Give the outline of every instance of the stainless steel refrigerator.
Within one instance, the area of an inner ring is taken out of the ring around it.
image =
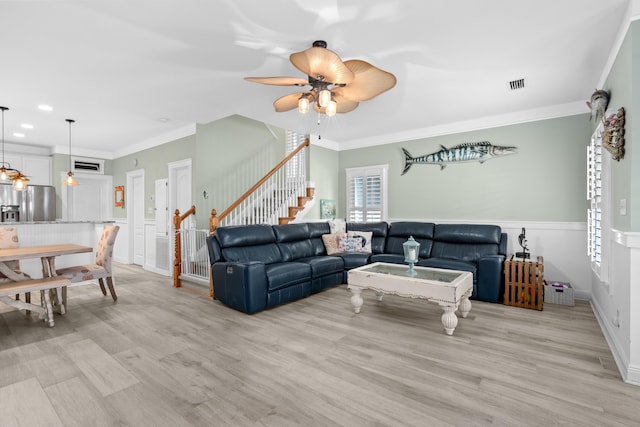
[[[0,220],[3,222],[22,222],[45,221],[54,221],[56,213],[56,198],[55,187],[51,186],[33,185],[28,185],[26,190],[22,191],[16,191],[11,184],[0,184]]]

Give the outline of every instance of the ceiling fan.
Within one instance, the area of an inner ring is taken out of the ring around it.
[[[275,112],[289,111],[297,107],[300,113],[307,114],[312,103],[315,111],[329,116],[354,110],[360,102],[369,100],[394,87],[396,83],[396,79],[394,75],[378,68],[362,60],[350,60],[343,62],[337,54],[328,49],[325,41],[320,40],[314,42],[311,48],[290,55],[290,60],[294,66],[307,75],[307,79],[292,77],[246,77],[245,80],[268,85],[310,87],[302,91],[280,97],[274,102]]]

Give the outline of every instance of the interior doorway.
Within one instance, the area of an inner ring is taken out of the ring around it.
[[[144,266],[145,252],[144,223],[145,212],[144,214],[145,199],[144,178],[144,170],[136,170],[138,171],[127,172],[127,184],[125,194],[125,205],[127,208],[127,221],[129,225],[129,263]]]
[[[193,205],[192,200],[192,164],[191,159],[186,159],[181,161],[172,162],[168,164],[168,193],[169,211],[170,219],[174,217],[175,210],[178,209],[181,214],[188,210]],[[173,265],[175,250],[175,228],[172,220],[170,220],[170,244],[171,262]],[[183,222],[183,227],[190,228],[195,226],[195,216],[191,216]]]

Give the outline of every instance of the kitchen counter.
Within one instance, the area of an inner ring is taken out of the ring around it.
[[[14,227],[18,229],[19,246],[24,246],[69,243],[95,248],[105,224],[111,224],[115,221],[71,221],[58,220],[54,221],[14,222],[0,222],[0,227]],[[56,266],[60,268],[94,262],[96,256],[92,253],[84,253],[65,256],[56,261]],[[35,278],[42,277],[41,260],[29,259],[21,261],[21,270]]]

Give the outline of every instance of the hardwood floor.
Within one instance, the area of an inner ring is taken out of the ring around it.
[[[70,287],[68,313],[56,316],[54,329],[47,326],[35,316],[0,305],[0,424],[4,426],[214,426],[222,425],[307,426],[635,426],[640,425],[640,388],[623,383],[588,302],[578,301],[575,307],[546,304],[543,312],[474,301],[468,319],[461,318],[453,336],[445,336],[440,319],[442,311],[436,304],[386,295],[380,304],[372,292],[363,292],[364,302],[361,314],[354,314],[345,285],[252,316],[240,313],[188,290],[171,288],[171,279],[125,265],[116,265],[117,304],[96,286]]]

